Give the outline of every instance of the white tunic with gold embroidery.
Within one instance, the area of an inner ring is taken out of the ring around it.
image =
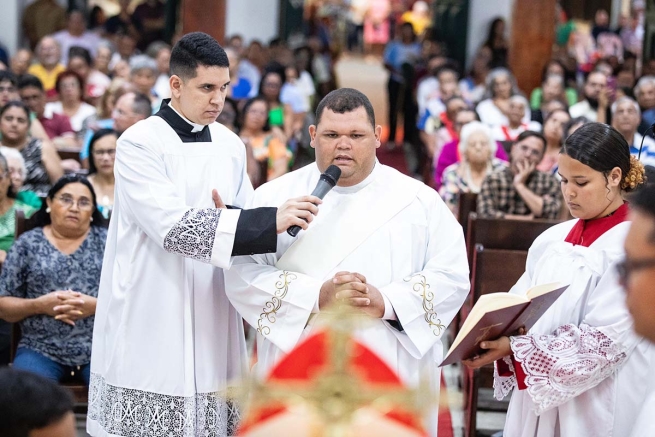
[[[468,267],[462,230],[435,190],[386,166],[377,163],[368,179],[353,187],[336,187],[326,196],[307,232],[302,230],[296,240],[285,233],[278,236],[277,253],[236,258],[230,271],[226,273],[227,294],[234,306],[258,332],[257,373],[262,376],[311,331],[315,319],[308,325],[309,316],[315,311],[321,285],[339,271],[359,272],[383,293],[387,306],[385,317],[395,319],[403,326],[401,331],[384,320],[376,320],[355,335],[378,354],[407,384],[416,384],[421,376],[426,374],[437,391],[440,371],[437,367],[443,356],[442,336],[461,306],[469,290]],[[321,175],[315,163],[310,165],[266,184],[258,189],[250,202],[252,207],[278,205],[287,199],[311,193]]]

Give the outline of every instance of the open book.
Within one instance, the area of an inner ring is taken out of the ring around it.
[[[558,283],[551,283],[532,287],[525,296],[502,292],[482,295],[472,309],[440,366],[446,365],[468,359],[484,351],[479,347],[480,342],[487,340],[494,340],[499,337],[516,333],[522,326],[528,331],[535,323],[569,286]]]

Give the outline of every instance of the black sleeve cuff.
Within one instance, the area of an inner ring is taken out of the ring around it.
[[[238,219],[233,248],[232,252],[232,256],[250,255],[276,252],[277,248],[277,235],[276,220],[277,208],[269,207],[262,207],[253,209],[243,209]]]
[[[386,321],[389,325],[395,329],[400,332],[404,332],[404,329],[400,321],[394,320],[386,320]]]

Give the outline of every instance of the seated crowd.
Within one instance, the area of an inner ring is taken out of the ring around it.
[[[78,11],[68,12],[65,29],[55,33],[29,35],[35,54],[26,48],[15,53],[9,69],[0,71],[0,366],[13,359],[13,368],[31,371],[58,382],[72,373],[88,386],[92,331],[108,222],[114,203],[114,163],[118,137],[133,125],[155,113],[170,96],[168,62],[171,49],[154,30],[147,31],[123,9],[119,15],[88,31],[85,15]],[[655,164],[655,141],[647,133],[655,121],[655,70],[646,65],[639,80],[629,55],[616,65],[601,57],[585,71],[565,50],[545,61],[539,87],[524,96],[507,64],[507,53],[487,42],[474,57],[471,70],[462,76],[457,63],[443,55],[442,45],[429,39],[429,27],[418,38],[411,23],[399,23],[398,39],[389,42],[384,54],[384,66],[389,69],[390,128],[389,149],[396,147],[396,112],[402,109],[409,120],[405,120],[404,138],[417,156],[415,167],[407,170],[435,189],[457,217],[463,193],[477,194],[475,211],[481,217],[503,220],[594,218],[588,210],[575,215],[563,196],[585,192],[572,182],[578,165],[586,171],[593,190],[592,213],[601,206],[608,174],[612,177],[612,210],[627,214],[622,195],[640,185]],[[231,86],[218,121],[239,135],[246,149],[248,175],[254,188],[314,160],[307,133],[317,102],[334,87],[332,59],[324,42],[314,37],[295,47],[276,39],[267,48],[257,40],[244,47],[243,38],[235,34],[225,46],[230,62]],[[611,157],[612,144],[621,145],[620,164],[606,168],[612,161],[600,162],[583,151],[583,136],[598,134],[594,147]],[[32,228],[16,236],[18,210]],[[20,331],[20,342],[11,351],[12,325]],[[399,88],[402,81],[417,84],[409,93]],[[412,52],[412,61],[400,62],[400,51]],[[398,105],[402,93],[415,99]],[[632,184],[624,178],[632,176],[639,180]],[[616,86],[620,76],[625,85]]]
[[[0,59],[0,265],[2,269],[0,300],[0,366],[13,359],[14,366],[34,370],[56,380],[70,370],[87,381],[93,313],[103,253],[104,232],[114,204],[114,166],[117,138],[132,125],[158,112],[163,100],[170,98],[169,77],[170,45],[162,41],[163,31],[148,30],[143,21],[153,24],[152,15],[163,11],[149,10],[150,16],[140,6],[129,12],[124,1],[119,15],[105,19],[98,7],[88,16],[76,10],[61,13],[61,20],[48,24],[31,22],[30,7],[23,24],[31,48],[21,48],[8,60]],[[334,88],[332,58],[320,38],[312,38],[292,48],[277,38],[267,46],[256,40],[245,46],[241,36],[231,36],[225,50],[229,58],[232,83],[222,113],[217,120],[238,134],[247,148],[249,178],[255,187],[313,160],[307,132],[317,100]],[[18,211],[32,229],[16,237]],[[20,327],[20,343],[11,352],[12,322]],[[35,262],[47,258],[49,263]]]
[[[385,52],[385,66],[389,71],[389,110],[390,132],[387,145],[390,150],[396,149],[399,142],[394,128],[398,110],[398,98],[395,81],[414,85],[413,108],[404,102],[405,129],[402,140],[412,146],[404,148],[410,172],[438,190],[456,216],[461,193],[479,193],[477,211],[480,216],[563,219],[570,218],[559,193],[558,157],[566,138],[586,122],[599,122],[609,124],[619,131],[630,146],[630,152],[650,169],[655,165],[655,140],[646,132],[655,121],[655,62],[645,62],[639,78],[635,54],[627,49],[618,59],[613,55],[603,56],[603,44],[595,40],[607,36],[608,27],[590,42],[591,51],[584,62],[577,58],[575,40],[563,42],[553,50],[553,59],[544,60],[541,86],[530,91],[530,99],[520,90],[505,57],[498,57],[492,46],[505,38],[503,27],[495,20],[490,31],[490,39],[481,47],[473,60],[470,71],[461,77],[457,62],[447,57],[448,48],[433,39],[429,27],[420,34],[413,34],[412,25],[400,23],[398,37],[388,43]],[[415,126],[405,119],[417,112]],[[500,44],[506,56],[507,45]],[[468,124],[475,126],[473,130],[465,129]],[[413,93],[405,91],[405,98]]]

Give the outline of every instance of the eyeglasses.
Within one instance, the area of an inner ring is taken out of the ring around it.
[[[0,86],[0,93],[6,92],[11,93],[15,92],[16,90],[17,89],[13,86]]]
[[[281,86],[281,84],[280,83],[272,82],[264,82],[263,86],[265,87],[274,88],[280,88]]]
[[[93,202],[87,198],[83,197],[76,200],[71,196],[67,195],[63,195],[54,198],[59,201],[64,207],[69,208],[76,204],[79,209],[84,210],[89,210],[93,208]]]
[[[522,153],[531,155],[532,156],[538,158],[543,154],[539,151],[534,149],[531,149],[527,146],[523,144],[517,146],[520,150]]]
[[[619,276],[619,282],[622,286],[626,286],[630,278],[631,274],[637,271],[651,268],[655,267],[655,258],[649,258],[651,259],[631,260],[625,259],[616,265],[617,272]]]
[[[116,153],[116,149],[109,149],[105,150],[99,149],[93,151],[93,156],[98,157],[100,157],[106,154],[107,155],[110,157],[114,157]]]

